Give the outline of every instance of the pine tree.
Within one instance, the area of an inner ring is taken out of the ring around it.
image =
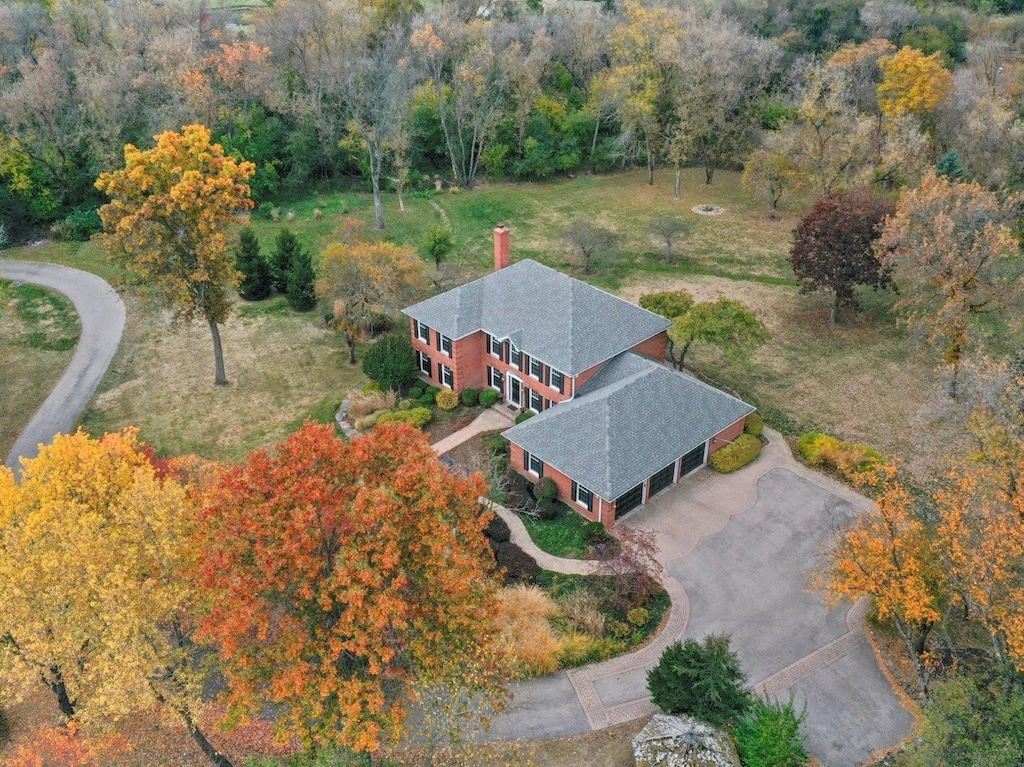
[[[253,301],[265,299],[271,294],[273,287],[272,277],[270,267],[260,251],[258,240],[251,227],[245,227],[240,234],[239,244],[236,255],[236,268],[243,276],[239,286],[239,293],[243,299]]]
[[[292,309],[299,311],[310,311],[316,304],[316,295],[314,286],[315,274],[310,253],[307,249],[299,246],[292,255],[286,284],[287,300]]]
[[[296,253],[302,248],[294,232],[287,228],[283,228],[278,234],[276,240],[276,248],[272,261],[271,268],[273,276],[273,286],[278,292],[287,293],[289,277],[292,263]]]
[[[936,166],[936,174],[947,178],[951,181],[962,181],[965,177],[965,170],[962,165],[957,152],[954,149],[942,157],[938,162]]]

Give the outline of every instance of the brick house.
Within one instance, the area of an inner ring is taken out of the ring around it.
[[[516,470],[534,481],[545,475],[554,479],[561,500],[584,516],[611,526],[615,520],[703,465],[714,451],[737,437],[752,406],[663,364],[669,320],[529,259],[511,265],[509,230],[501,225],[494,232],[494,273],[406,308],[418,367],[424,380],[459,391],[468,388],[497,390],[509,407],[538,414],[503,433],[511,442],[511,461]]]

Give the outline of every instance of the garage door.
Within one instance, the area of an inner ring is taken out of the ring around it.
[[[649,496],[653,497],[659,492],[672,484],[675,476],[675,461],[652,476],[650,482]]]
[[[702,444],[683,456],[682,461],[681,476],[684,476],[701,466],[704,462],[704,456],[705,446]]]
[[[615,517],[617,519],[632,510],[641,505],[643,498],[643,489],[644,483],[639,484],[616,499],[616,504]]]

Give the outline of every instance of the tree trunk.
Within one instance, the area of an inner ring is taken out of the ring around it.
[[[349,364],[353,365],[357,364],[355,352],[356,344],[356,339],[352,336],[346,333],[346,341],[349,351]]]
[[[596,146],[597,146],[600,123],[600,111],[599,111],[596,119],[594,132],[592,140],[590,163],[591,165],[591,170],[594,171],[596,166],[595,165]]]
[[[829,318],[829,324],[833,326],[837,323],[840,301],[839,293],[836,293],[833,300]]]
[[[956,400],[958,396],[958,385],[959,361],[952,363],[952,374],[949,381],[947,392],[950,399]]]
[[[688,341],[681,349],[677,366],[677,369],[682,370],[684,369],[684,362],[685,356],[692,342],[693,341]]]
[[[648,145],[647,156],[647,165],[648,175],[647,184],[653,186],[654,182],[654,178],[655,160],[653,152]]]
[[[221,340],[217,323],[211,320],[207,320],[211,332],[215,362],[215,385],[227,385],[228,381],[226,377]]]
[[[384,229],[384,225],[381,190],[380,184],[381,162],[382,158],[374,156],[374,151],[368,151],[369,157],[373,198],[373,204],[375,219],[375,229],[379,231]]]
[[[716,168],[713,164],[705,163],[705,171],[706,185],[712,185],[714,173]]]
[[[190,734],[201,750],[207,756],[211,763],[217,767],[233,767],[231,761],[217,750],[208,740],[198,727],[187,707],[179,707],[178,712],[184,721]]]
[[[59,708],[62,714],[68,719],[72,719],[75,715],[74,703],[70,700],[59,666],[51,666],[50,671],[50,678],[44,678],[47,685],[56,696]]]
[[[681,184],[681,168],[677,162],[675,170],[674,195],[675,200],[680,200]]]

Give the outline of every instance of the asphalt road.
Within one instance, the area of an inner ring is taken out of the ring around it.
[[[0,261],[0,277],[14,281],[35,284],[60,292],[71,300],[80,318],[81,336],[73,356],[61,379],[18,437],[5,461],[7,466],[19,472],[19,457],[36,457],[40,444],[49,444],[56,434],[70,431],[75,425],[103,377],[117,349],[125,323],[125,308],[123,302],[111,286],[98,276],[77,269],[51,264],[14,261]],[[5,371],[8,376],[17,371]]]

